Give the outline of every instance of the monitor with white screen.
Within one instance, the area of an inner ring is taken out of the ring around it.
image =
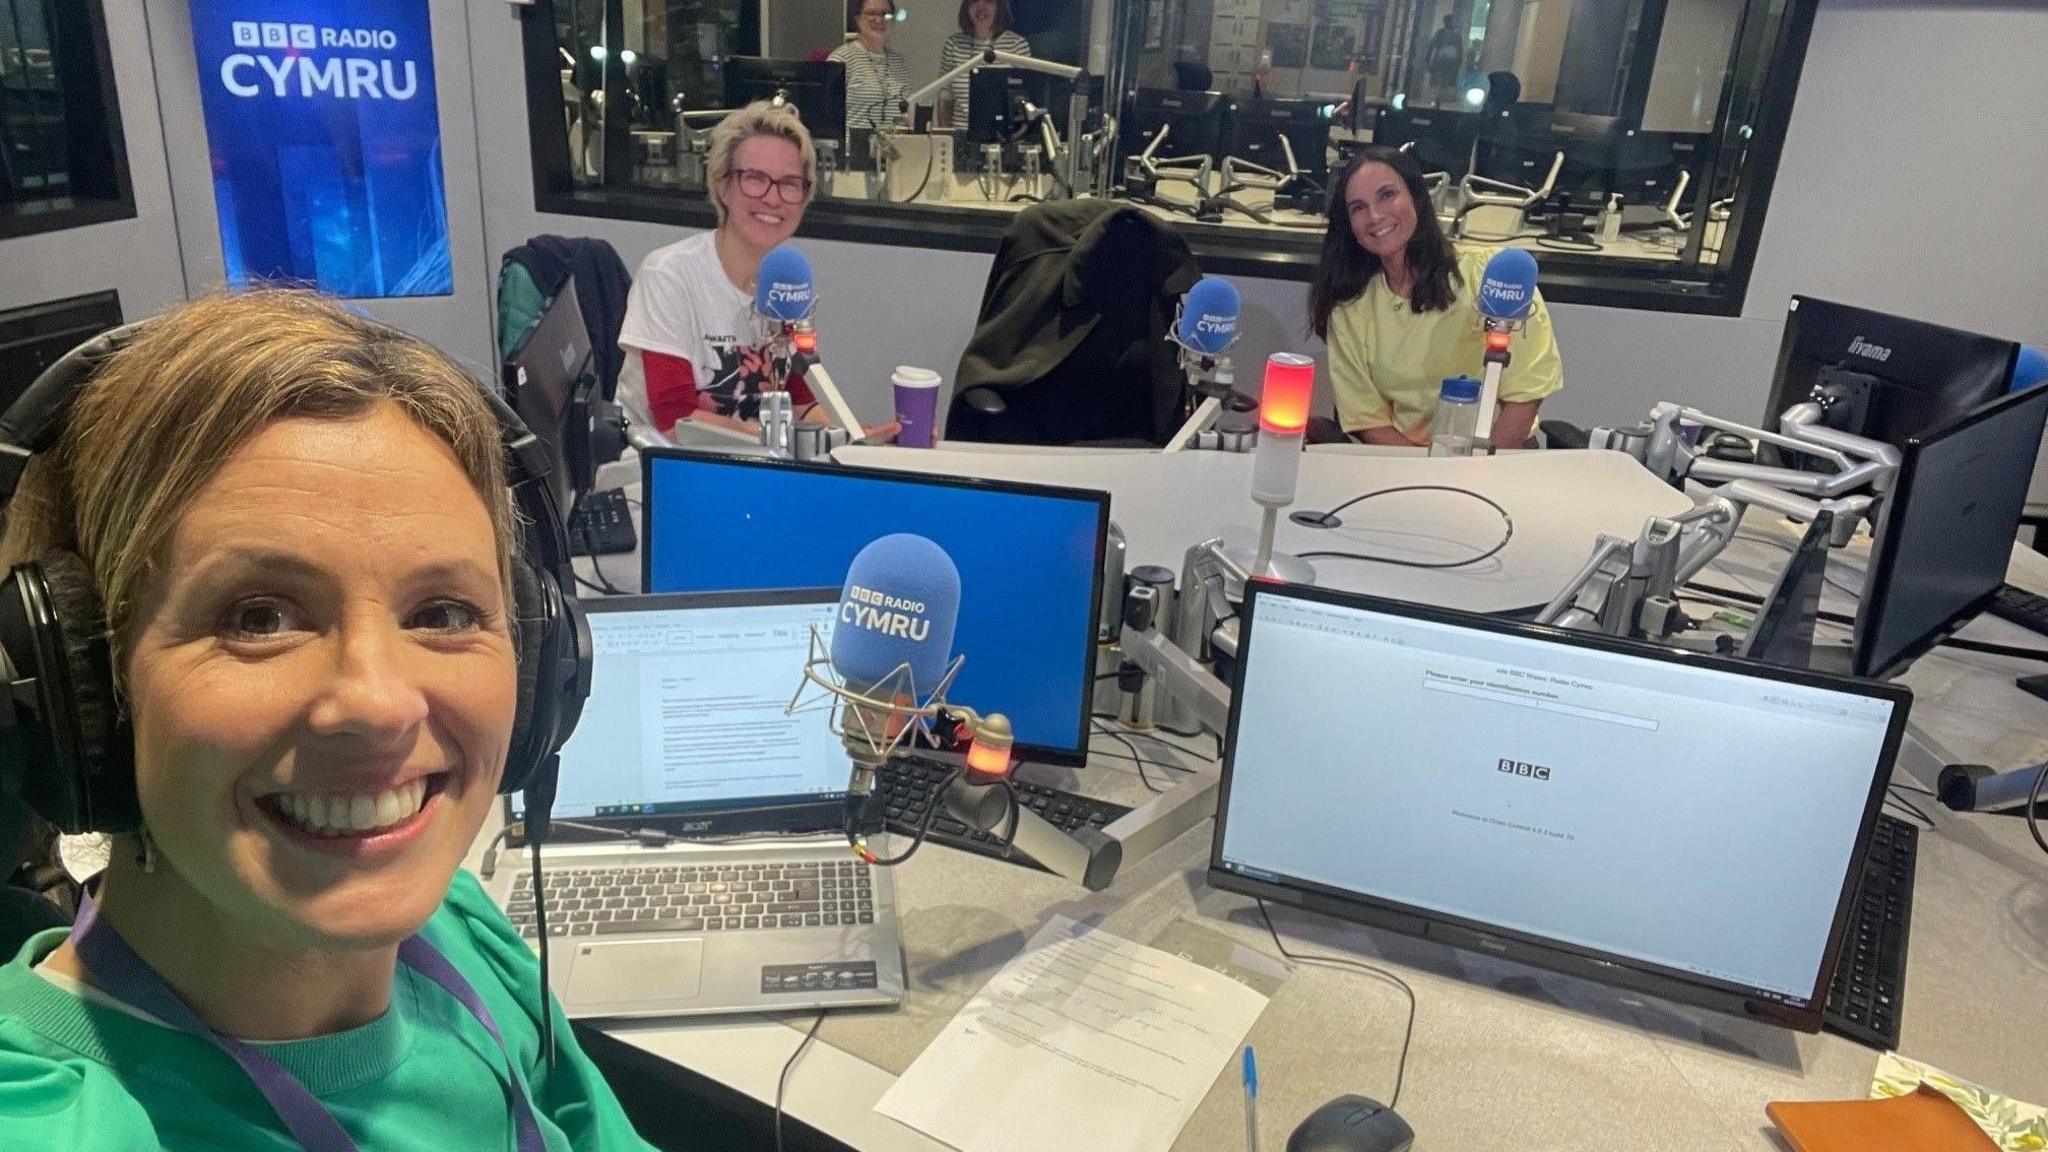
[[[1209,879],[1224,888],[1802,1030],[1816,1031],[1853,887],[1905,722],[1910,693],[1896,686],[1776,668],[1342,593],[1257,583],[1247,601]]]
[[[824,709],[786,713],[800,683],[814,625],[828,642],[840,589],[836,587],[749,593],[615,597],[586,602],[593,654],[591,691],[574,734],[563,749],[554,816],[559,820],[657,828],[682,835],[710,836],[833,826],[849,783],[849,761]],[[509,797],[512,819],[520,818],[521,796]]]

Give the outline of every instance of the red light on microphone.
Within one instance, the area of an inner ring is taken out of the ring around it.
[[[797,353],[806,356],[814,355],[817,347],[817,335],[814,329],[799,327],[792,332],[792,346]]]
[[[1311,405],[1316,368],[1312,359],[1301,354],[1281,352],[1268,358],[1261,395],[1260,424],[1262,431],[1284,435],[1300,435],[1305,429]]]
[[[1485,347],[1490,352],[1504,352],[1509,348],[1513,333],[1505,330],[1488,330],[1485,335]]]
[[[966,755],[967,774],[971,783],[989,783],[1009,777],[1014,734],[1007,717],[999,713],[992,713],[972,726],[973,738]]]

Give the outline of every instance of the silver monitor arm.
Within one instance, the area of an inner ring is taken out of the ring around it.
[[[1659,477],[1675,484],[1687,479],[1726,482],[1712,492],[1699,495],[1695,507],[1674,517],[1651,517],[1635,541],[1601,534],[1589,559],[1537,616],[1540,623],[1670,644],[1684,623],[1677,592],[1727,547],[1748,507],[1760,506],[1807,524],[1824,512],[1833,517],[1829,545],[1847,545],[1857,525],[1891,489],[1901,457],[1896,447],[1820,426],[1820,406],[1806,402],[1786,411],[1775,434],[1670,403],[1655,405],[1649,422],[1632,429],[1594,429],[1590,446],[1626,451]],[[1731,432],[1831,463],[1837,471],[1826,473],[1712,459],[1687,439],[1682,424]]]

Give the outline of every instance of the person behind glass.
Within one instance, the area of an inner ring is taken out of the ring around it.
[[[760,100],[727,116],[711,133],[707,166],[708,194],[718,220],[715,228],[653,251],[641,263],[630,288],[619,340],[626,353],[617,394],[632,419],[666,444],[681,420],[751,433],[756,431],[762,394],[786,389],[801,419],[815,402],[801,374],[793,370],[779,380],[767,336],[754,316],[755,284],[763,256],[796,233],[813,190],[817,167],[812,141],[794,109]]]
[[[849,0],[848,29],[856,38],[840,45],[827,58],[845,64],[846,80],[846,128],[873,130],[896,124],[905,112],[911,87],[908,61],[888,46],[897,15],[895,0]]]
[[[1031,56],[1032,50],[1028,41],[1014,30],[1010,0],[962,0],[958,14],[959,31],[948,35],[942,46],[941,73],[947,72],[989,50],[1020,56]],[[956,77],[942,94],[939,109],[940,123],[963,127],[970,122],[971,73]]]
[[[134,1003],[177,1017],[174,1000],[213,1035],[247,1042],[312,1097],[295,1115],[326,1113],[360,1149],[513,1148],[519,1123],[506,1078],[520,1082],[546,1148],[648,1149],[554,1005],[555,1063],[542,1051],[537,958],[461,863],[496,801],[519,706],[511,583],[517,531],[498,424],[476,384],[441,352],[307,292],[260,292],[199,299],[153,321],[81,388],[55,448],[30,459],[0,540],[6,565],[41,560],[61,603],[97,592],[132,753],[141,829],[115,835],[90,913],[95,949],[124,941],[136,960],[125,968],[60,927],[34,935],[0,971],[0,1149],[275,1149],[294,1145],[277,1111],[227,1051]],[[400,945],[417,934],[459,975],[429,976]],[[485,1013],[457,999],[465,980]],[[152,971],[170,1000],[144,993]]]
[[[1327,213],[1326,231],[1308,299],[1311,332],[1328,344],[1331,379],[1340,426],[1351,437],[1368,444],[1427,447],[1442,379],[1457,375],[1479,376],[1484,366],[1484,330],[1474,301],[1486,264],[1498,248],[1453,245],[1433,213],[1424,174],[1409,153],[1380,144],[1362,147],[1337,173]],[[1499,448],[1520,448],[1530,440],[1541,401],[1562,387],[1561,363],[1547,307],[1539,291],[1524,329],[1513,339],[1511,363],[1502,375],[1491,441]]]

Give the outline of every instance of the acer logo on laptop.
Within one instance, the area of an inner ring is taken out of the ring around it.
[[[1509,759],[1500,759],[1497,766],[1499,772],[1547,782],[1551,777],[1551,768],[1527,762]]]
[[[1888,361],[1893,351],[1889,348],[1869,343],[1860,336],[1853,337],[1848,347],[1848,353],[1879,362]]]

